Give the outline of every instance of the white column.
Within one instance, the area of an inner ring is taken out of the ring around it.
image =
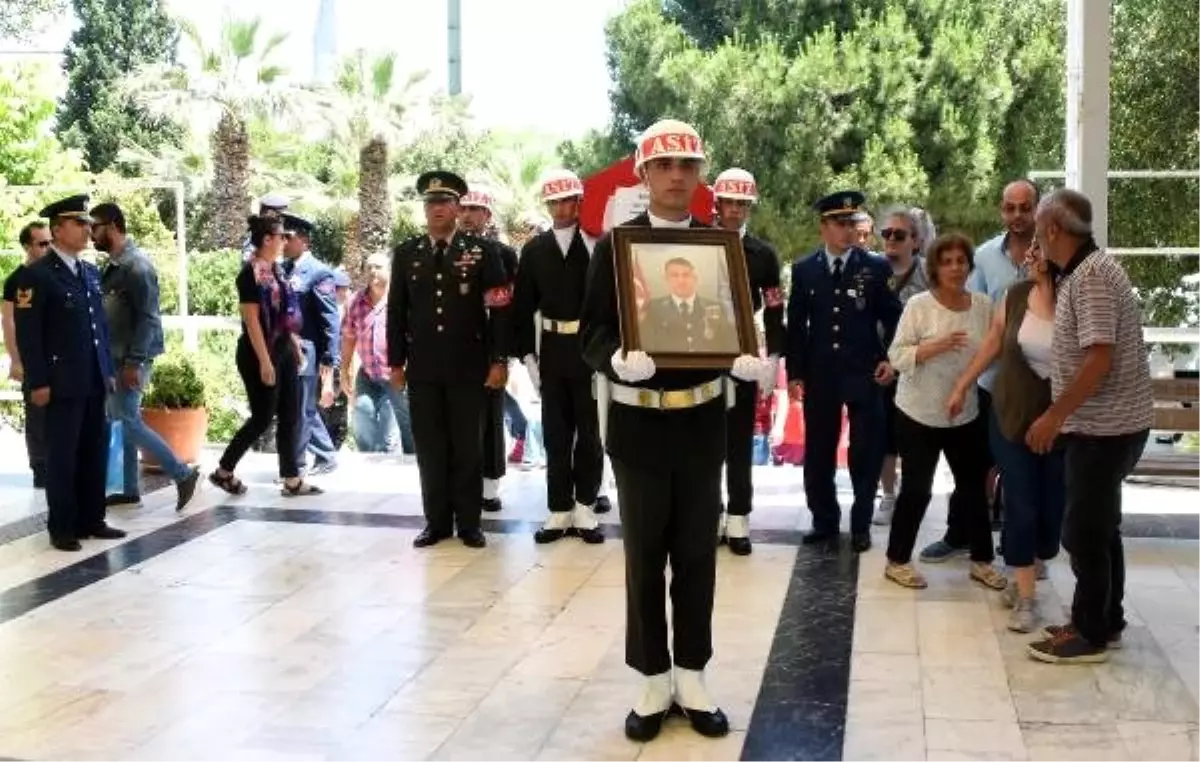
[[[1103,247],[1107,245],[1108,221],[1109,118],[1110,50],[1110,24],[1112,0],[1067,0],[1067,30],[1066,185],[1087,195],[1093,205],[1093,226],[1097,242]]]

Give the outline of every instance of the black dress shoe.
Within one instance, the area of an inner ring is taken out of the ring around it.
[[[751,555],[752,547],[750,539],[746,537],[737,537],[735,538],[726,538],[729,549],[733,554],[741,556]]]
[[[104,540],[122,539],[127,536],[128,532],[103,524],[79,535],[83,538],[92,538]]]
[[[829,532],[813,530],[802,536],[802,544],[806,545],[829,544],[837,543],[838,535],[836,532]]]
[[[482,501],[482,510],[486,512],[498,512],[502,510],[503,506],[501,500],[498,498],[484,498]]]
[[[446,532],[440,532],[430,527],[426,527],[413,541],[414,548],[423,548],[435,545],[441,541],[450,537],[450,533]]]
[[[535,543],[540,544],[548,544],[559,540],[567,536],[567,529],[552,529],[540,528],[535,532],[534,537]]]
[[[589,529],[575,529],[574,533],[587,544],[601,544],[605,542],[605,536],[601,527]]]
[[[857,533],[852,536],[851,544],[852,550],[856,553],[862,553],[868,551],[872,546],[872,541],[869,533]]]
[[[710,738],[718,738],[726,736],[729,731],[729,722],[723,711],[718,708],[711,712],[704,712],[681,707],[683,714],[689,721],[692,727],[697,733]]]
[[[141,503],[141,497],[135,494],[133,495],[116,493],[105,497],[105,507],[120,507],[137,505]]]
[[[611,502],[607,496],[598,496],[594,505],[593,512],[597,514],[602,514],[610,512],[612,508]]]
[[[200,469],[194,466],[187,476],[177,484],[177,499],[176,512],[182,511],[192,499],[194,496],[200,476]]]
[[[649,742],[658,736],[661,731],[664,720],[670,710],[646,716],[642,716],[631,710],[625,719],[625,736],[631,740],[641,743]]]
[[[472,529],[468,530],[463,530],[458,533],[459,538],[466,547],[478,549],[486,547],[487,541],[483,532],[479,529]]]
[[[82,547],[81,543],[76,538],[51,538],[51,545],[56,549],[62,551],[71,552],[80,551]]]

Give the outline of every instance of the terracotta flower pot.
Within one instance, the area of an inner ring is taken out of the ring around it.
[[[175,455],[184,463],[195,463],[199,461],[200,452],[206,440],[208,416],[205,408],[187,409],[143,408],[142,415],[146,426],[159,435]],[[147,453],[142,453],[142,465],[147,468],[158,468],[159,464]]]

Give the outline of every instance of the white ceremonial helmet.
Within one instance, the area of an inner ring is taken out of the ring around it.
[[[476,188],[471,190],[462,196],[459,203],[461,207],[478,207],[487,209],[490,212],[494,213],[494,198],[488,190]]]
[[[714,196],[719,199],[744,200],[756,203],[758,195],[755,178],[749,171],[734,167],[721,172],[714,181],[713,188]]]
[[[646,162],[658,158],[674,158],[706,160],[703,143],[697,132],[691,125],[678,120],[664,119],[652,124],[638,139],[635,157],[635,172],[639,171]]]
[[[547,202],[577,196],[582,196],[584,192],[583,184],[577,175],[572,171],[560,168],[550,170],[543,175],[540,182],[542,201]]]

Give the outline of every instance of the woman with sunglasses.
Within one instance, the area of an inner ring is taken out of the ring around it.
[[[285,239],[283,223],[278,217],[258,217],[250,218],[252,255],[243,266],[236,279],[243,330],[236,348],[236,364],[245,386],[251,414],[234,436],[222,455],[218,467],[209,477],[210,482],[232,495],[245,494],[246,486],[233,474],[236,466],[255,441],[276,419],[276,447],[283,484],[281,492],[286,497],[321,494],[322,490],[303,481],[299,474],[298,454],[295,445],[300,414],[298,375],[302,354],[298,337],[302,321],[298,298],[283,273],[278,261]]]
[[[891,267],[892,273],[887,285],[905,305],[912,296],[928,290],[929,286],[921,253],[921,226],[916,216],[906,207],[890,207],[881,216],[882,227],[879,234],[885,244],[883,252]],[[880,480],[883,495],[872,522],[880,527],[890,524],[895,507],[897,475],[897,445],[895,433],[895,401],[897,385],[895,381],[884,388],[885,432],[885,454]]]

